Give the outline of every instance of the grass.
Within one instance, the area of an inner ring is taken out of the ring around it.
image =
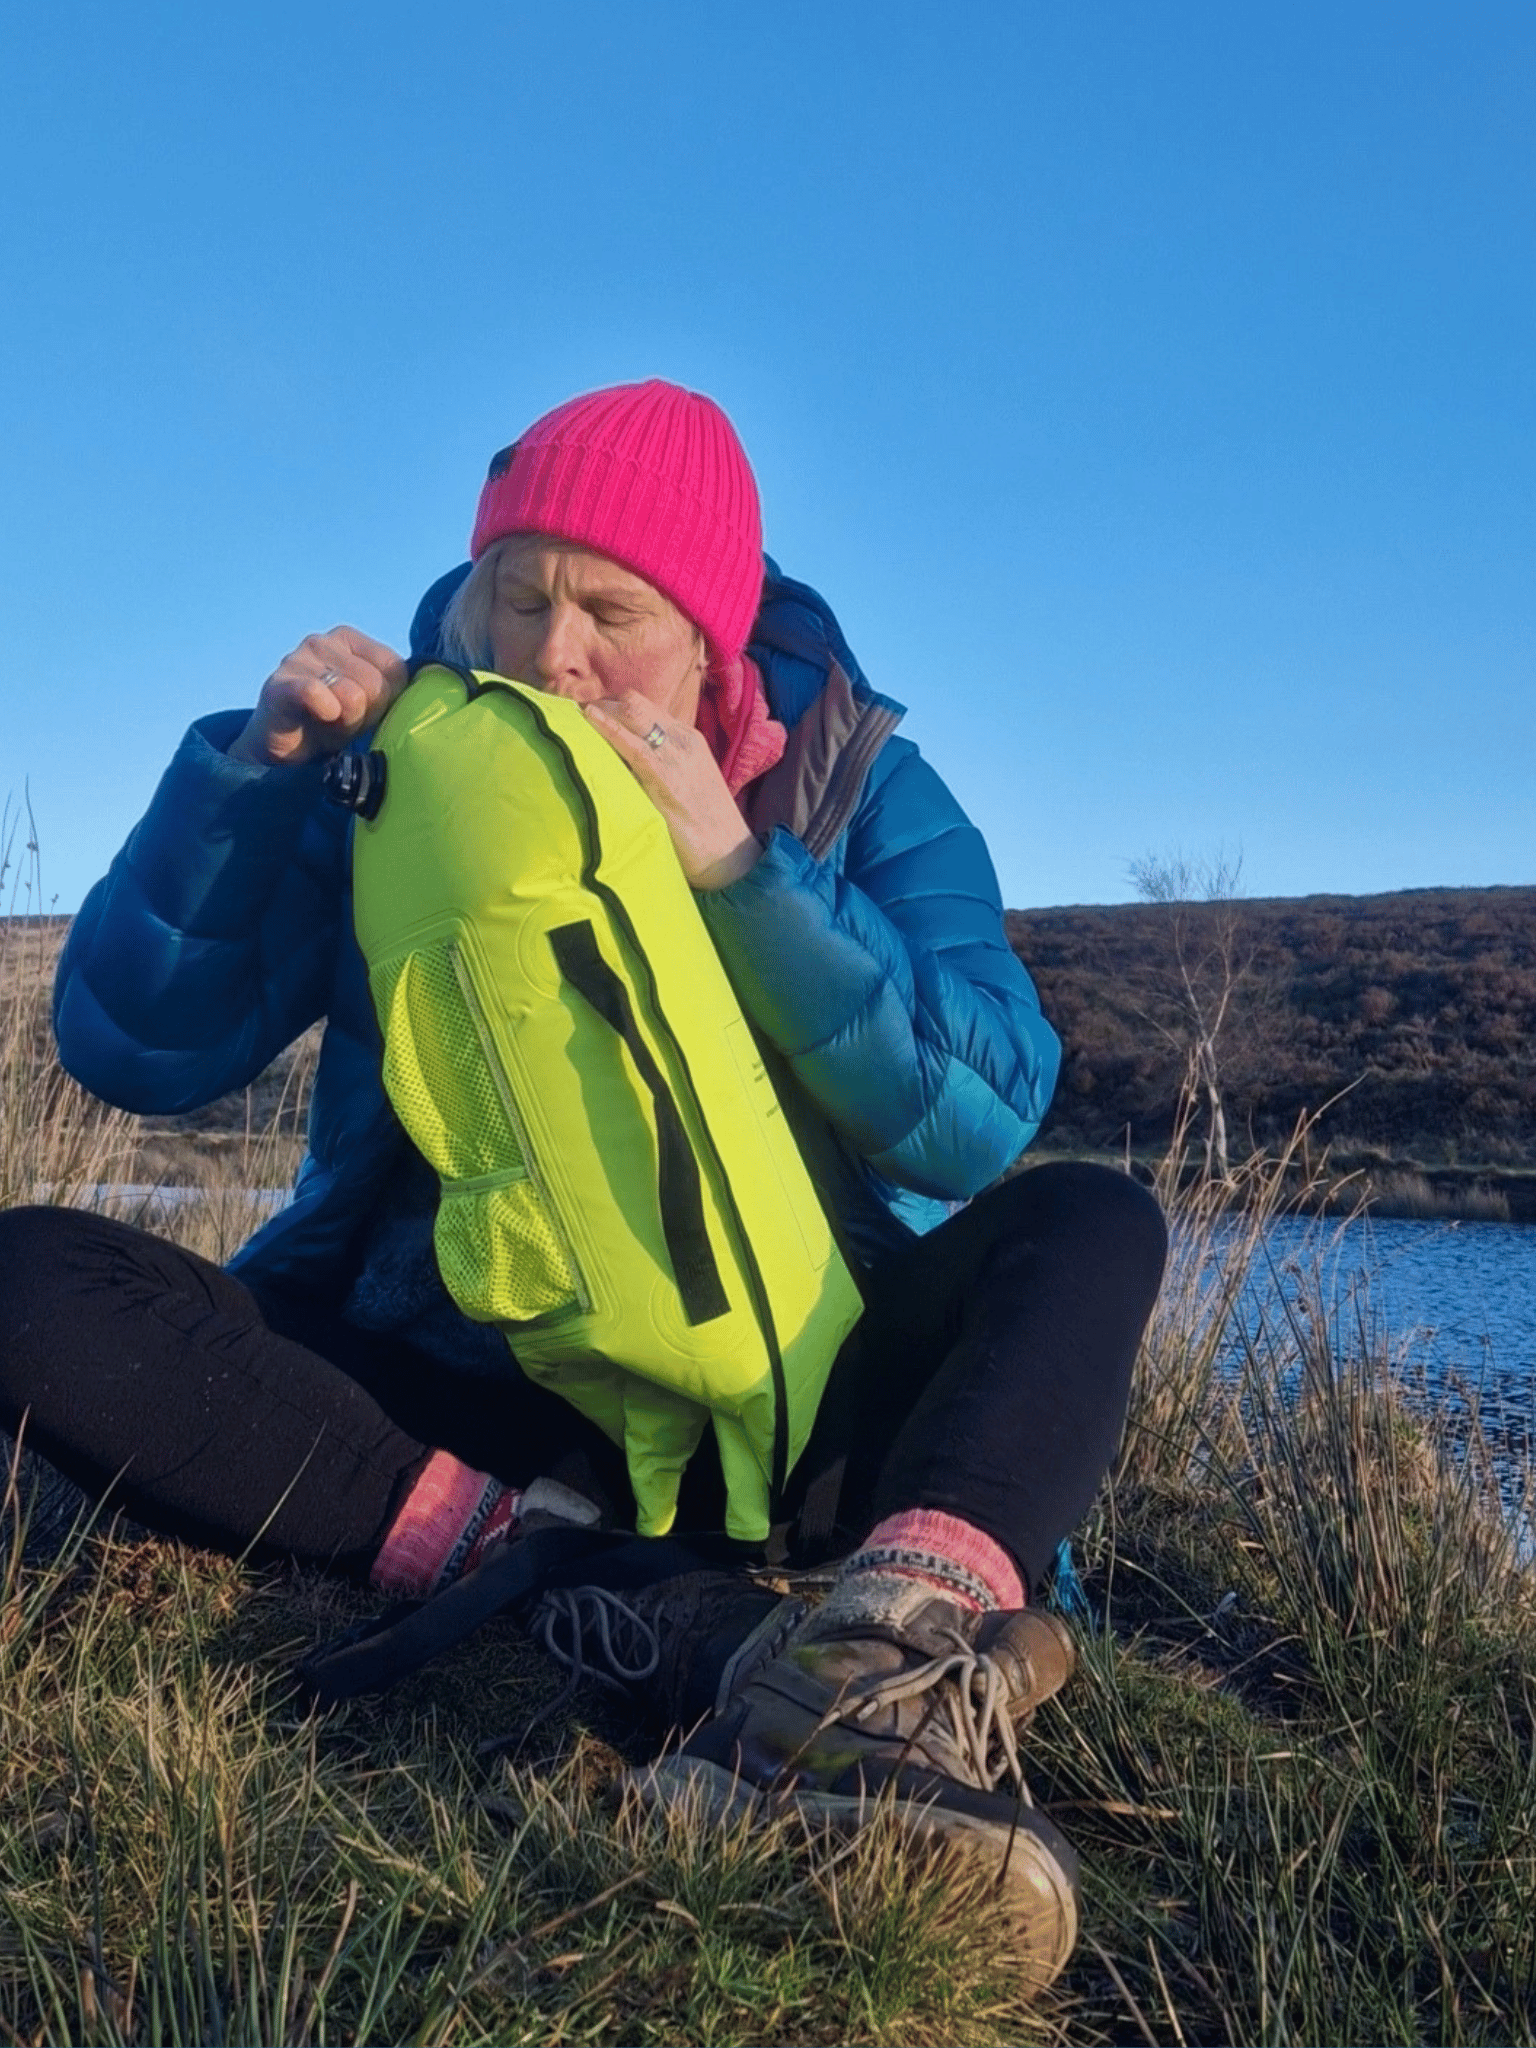
[[[1536,1590],[1474,1427],[1444,1437],[1392,1372],[1383,1342],[1326,1293],[1328,1223],[1288,1274],[1267,1272],[1262,1224],[1296,1194],[1298,1157],[1250,1161],[1236,1191],[1174,1185],[1174,1266],[1138,1369],[1133,1415],[1117,1470],[1079,1545],[1094,1620],[1080,1630],[1080,1675],[1037,1719],[1024,1745],[1033,1789],[1083,1852],[1086,1938],[1051,1995],[1029,1998],[988,1898],[943,1867],[901,1856],[880,1826],[840,1849],[783,1824],[760,1834],[642,1821],[619,1782],[648,1739],[626,1710],[587,1696],[538,1727],[531,1755],[486,1758],[477,1745],[530,1719],[558,1682],[510,1624],[499,1623],[386,1698],[306,1717],[287,1675],[298,1652],[368,1609],[366,1599],[311,1574],[242,1565],[81,1522],[68,1531],[24,1458],[13,1463],[0,1577],[0,2042],[358,2042],[1529,2042],[1536,2038]],[[91,1105],[57,1075],[40,1025],[42,982],[10,953],[0,967],[0,1202],[30,1199],[37,1181],[83,1202],[139,1141],[130,1121]],[[234,1198],[179,1212],[176,1226],[218,1251],[244,1223]]]

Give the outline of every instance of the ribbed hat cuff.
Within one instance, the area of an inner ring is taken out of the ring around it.
[[[746,645],[760,597],[760,583],[742,601],[741,545],[694,496],[631,457],[602,448],[559,442],[520,450],[506,476],[487,496],[470,548],[475,559],[497,539],[530,531],[597,550],[652,583],[702,628],[717,660],[734,661]]]

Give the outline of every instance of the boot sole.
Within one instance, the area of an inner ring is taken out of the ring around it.
[[[947,1808],[937,1796],[926,1799],[887,1793],[892,1812],[904,1835],[916,1846],[945,1849],[971,1867],[981,1867],[994,1882],[1017,1936],[1023,1966],[1041,1990],[1051,1983],[1067,1963],[1078,1939],[1077,1859],[1069,1844],[1043,1816],[1024,1806],[1014,1823]],[[660,1759],[645,1770],[627,1773],[625,1779],[648,1810],[698,1816],[717,1823],[770,1816],[791,1808],[846,1838],[870,1821],[879,1801],[876,1796],[839,1793],[804,1784],[777,1796],[704,1758],[678,1755]]]

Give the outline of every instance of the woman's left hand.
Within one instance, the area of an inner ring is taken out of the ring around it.
[[[721,889],[748,872],[760,856],[761,846],[746,824],[702,733],[658,708],[633,689],[616,698],[605,698],[585,704],[585,714],[625,761],[666,822],[686,878],[695,890]]]

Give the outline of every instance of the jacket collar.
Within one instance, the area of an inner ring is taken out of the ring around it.
[[[778,824],[795,834],[816,860],[824,859],[851,820],[877,754],[904,714],[902,706],[870,689],[830,607],[817,591],[784,575],[772,558],[765,557],[766,576],[761,606],[748,651],[760,666],[772,714],[788,727],[789,739],[783,759],[746,792],[743,807],[748,824],[763,838]]]
[[[824,859],[851,821],[877,753],[901,719],[902,707],[855,686],[835,656],[820,692],[791,728],[783,757],[745,793],[743,808],[747,824],[762,838],[780,824],[796,836],[816,860]]]

